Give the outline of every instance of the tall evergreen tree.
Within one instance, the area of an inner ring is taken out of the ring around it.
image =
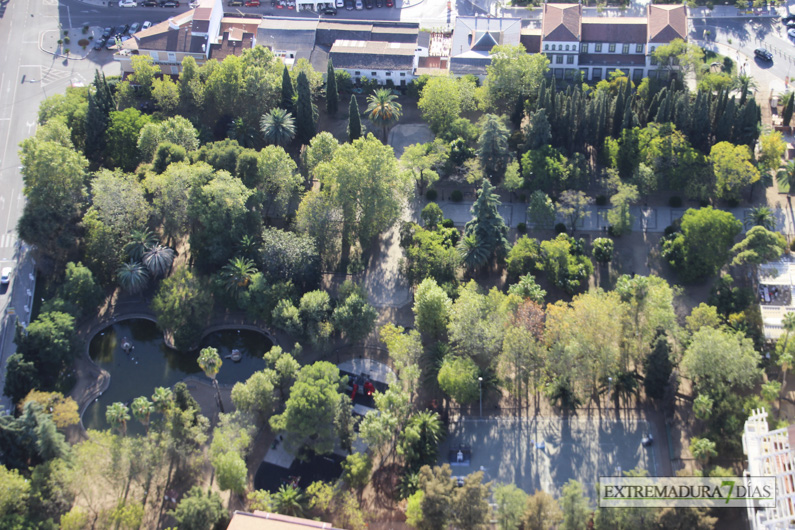
[[[281,106],[284,109],[294,114],[295,106],[294,100],[295,94],[292,80],[286,65],[285,64],[283,71],[282,85]]]
[[[795,93],[789,91],[784,97],[785,102],[784,107],[782,114],[782,122],[785,127],[789,125],[793,115],[793,110],[795,110]]]
[[[331,58],[329,58],[328,62],[326,90],[326,94],[327,112],[331,115],[337,114],[338,109],[339,97],[334,68]]]
[[[733,129],[736,122],[736,113],[735,98],[732,97],[725,106],[723,112],[718,117],[715,129],[715,144],[724,141],[732,142],[734,133]]]
[[[359,109],[355,94],[352,94],[349,106],[349,117],[348,132],[349,140],[352,142],[362,136],[361,118]]]
[[[644,362],[644,372],[645,370],[644,384],[646,395],[654,399],[663,399],[665,392],[665,388],[670,378],[673,369],[673,365],[670,358],[670,345],[667,337],[664,332],[659,332],[654,342],[653,349]]]
[[[710,109],[711,106],[708,94],[702,91],[696,96],[692,109],[692,116],[691,127],[689,136],[692,146],[706,154],[709,152],[710,144],[709,142],[711,134]]]
[[[296,122],[297,136],[302,144],[309,144],[309,141],[316,135],[316,122],[309,82],[305,72],[301,71],[298,76],[297,81],[296,118]]]
[[[473,217],[465,226],[464,237],[459,244],[459,252],[466,267],[472,270],[482,267],[495,258],[501,263],[510,251],[510,244],[507,238],[508,228],[497,210],[501,203],[494,192],[494,187],[485,179],[480,192],[470,211]]]
[[[86,143],[84,151],[86,158],[91,162],[93,167],[97,167],[100,163],[106,146],[106,132],[108,127],[110,111],[115,110],[115,102],[105,76],[96,69],[93,83],[94,91],[89,90],[85,129],[86,129]]]
[[[478,140],[477,154],[482,168],[486,176],[498,183],[503,178],[509,158],[508,131],[500,118],[492,114],[484,116],[482,127],[482,132]]]

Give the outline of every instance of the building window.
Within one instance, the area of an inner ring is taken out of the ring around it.
[[[174,75],[178,75],[179,73],[179,67],[177,66],[171,66],[171,74]]]
[[[405,77],[406,75],[406,73],[405,72],[401,72],[400,75],[401,77]]]
[[[616,49],[616,44],[614,43],[610,43],[609,46],[609,53],[614,53]]]
[[[176,62],[176,53],[169,52],[168,55],[168,61],[171,62]]]
[[[574,55],[568,55],[567,58],[567,64],[574,64]]]
[[[656,48],[655,46],[651,46],[650,51],[650,53],[653,53],[654,52]]]
[[[600,43],[596,43],[595,46],[595,51],[596,53],[600,53],[602,50],[602,44]]]
[[[371,71],[371,76],[374,77],[378,76],[377,75],[377,72],[373,71],[372,73]]]
[[[637,44],[636,47],[636,53],[641,54],[639,53],[643,53],[643,45],[641,44]]]
[[[622,47],[622,54],[628,54],[629,52],[629,44],[624,44]]]
[[[387,72],[384,74],[388,77],[390,77],[392,73],[391,72]]]
[[[545,50],[549,50],[549,45],[547,44],[545,44],[544,47]]]
[[[150,55],[156,62],[159,58],[158,53],[157,51],[150,51]]]
[[[354,75],[356,76],[360,76],[361,75],[360,71],[355,71]]]
[[[557,55],[556,54],[555,59],[556,64],[562,64],[563,62],[563,55]]]
[[[568,51],[569,51],[569,45],[565,45],[565,50]]]
[[[584,53],[588,53],[589,44],[587,43],[582,43],[581,46],[581,52]]]
[[[657,65],[657,61],[656,57],[652,55],[650,59],[650,63],[652,66],[656,66]]]

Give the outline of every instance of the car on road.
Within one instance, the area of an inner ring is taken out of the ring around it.
[[[96,40],[93,47],[94,50],[100,51],[104,48],[106,44],[108,39],[103,37]]]
[[[160,7],[168,7],[172,8],[176,7],[176,8],[180,7],[180,2],[176,0],[165,0],[160,2]]]
[[[144,0],[141,5],[145,6],[146,7],[155,7],[158,5],[157,0]]]
[[[132,8],[137,7],[138,5],[136,1],[137,0],[120,0],[119,3],[119,7]]]
[[[129,29],[129,25],[123,24],[118,26],[114,29],[113,34],[114,36],[119,35],[124,35],[127,31]]]
[[[261,5],[260,0],[246,0],[245,2],[245,6],[248,7],[258,7]]]
[[[144,21],[141,27],[141,31],[147,30],[148,29],[152,26],[152,22],[150,21]]]
[[[773,59],[772,53],[767,50],[763,48],[758,48],[754,50],[754,55],[758,58],[767,61],[772,61]]]
[[[11,267],[4,267],[2,270],[2,274],[0,274],[0,284],[6,285],[10,282],[10,278],[14,269]]]
[[[141,26],[139,22],[135,22],[130,25],[129,32],[130,35],[134,34],[139,31]]]
[[[104,28],[101,38],[106,39],[110,37],[113,32],[113,27],[107,27],[105,28]]]

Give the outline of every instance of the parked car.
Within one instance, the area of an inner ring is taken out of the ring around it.
[[[152,26],[152,22],[150,21],[144,21],[141,27],[141,31],[147,30],[148,29]]]
[[[242,6],[244,5],[244,1],[242,0],[228,0],[227,5],[231,7],[236,6]]]
[[[141,5],[148,7],[155,7],[158,5],[157,0],[144,0]]]
[[[113,31],[113,27],[107,27],[105,28],[104,29],[101,38],[106,39],[110,37]]]
[[[117,39],[114,35],[108,39],[106,43],[105,48],[109,50],[116,46],[118,43]]]
[[[247,7],[258,7],[262,4],[260,4],[260,0],[246,0],[245,5]]]
[[[755,56],[760,59],[767,61],[771,61],[772,63],[773,58],[772,53],[767,50],[763,48],[758,48],[754,50],[754,52]]]
[[[126,33],[129,28],[129,25],[123,24],[116,27],[113,33],[114,36],[118,35],[122,35]]]
[[[173,8],[176,7],[176,8],[180,7],[180,2],[177,0],[165,0],[160,2],[160,7],[169,7]]]
[[[133,8],[138,6],[136,0],[120,0],[119,3],[119,7],[129,8]]]
[[[337,12],[336,8],[331,7],[327,7],[323,9],[322,13],[328,16],[336,16]]]
[[[2,269],[2,273],[0,276],[0,284],[6,285],[10,282],[10,278],[14,269],[11,267],[5,267]]]
[[[382,8],[384,4],[383,1],[384,0],[375,0],[375,4],[377,8]]]
[[[356,10],[360,10],[364,9],[364,6],[362,0],[355,0],[355,6]]]
[[[354,0],[345,0],[345,8],[348,10],[353,10],[354,8]]]
[[[786,24],[790,22],[795,21],[795,15],[789,15],[781,18],[781,22],[784,24]]]
[[[795,39],[795,28],[791,29],[789,29],[788,32],[787,31],[789,37]]]
[[[102,37],[98,39],[97,39],[94,44],[93,49],[98,51],[102,50],[105,46],[107,42],[107,38]]]
[[[365,0],[365,7],[368,9],[373,9],[374,5],[374,4],[373,0]]]
[[[139,31],[141,26],[139,22],[135,22],[130,25],[129,32],[129,34],[132,35]]]
[[[336,0],[336,8],[340,9],[345,7],[345,1],[343,0]]]
[[[386,7],[390,8],[393,7],[393,0],[386,0]]]

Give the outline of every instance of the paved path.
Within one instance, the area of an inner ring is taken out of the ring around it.
[[[643,231],[644,225],[647,232],[660,233],[675,220],[681,217],[689,207],[673,208],[667,206],[659,207],[649,207],[633,206],[630,210],[634,218],[633,231]],[[592,231],[601,231],[607,229],[606,214],[610,207],[590,206],[585,217],[577,226],[577,230]],[[503,203],[498,209],[508,226],[515,227],[520,223],[526,223],[529,228],[533,228],[534,224],[527,221],[526,203]],[[465,202],[457,203],[446,201],[437,202],[447,218],[452,219],[456,226],[462,226],[471,219],[470,209],[472,204]],[[783,209],[775,209],[778,229],[785,228],[785,215]],[[727,209],[740,220],[744,221],[746,212],[751,208]],[[568,223],[563,217],[559,215],[558,222]]]

